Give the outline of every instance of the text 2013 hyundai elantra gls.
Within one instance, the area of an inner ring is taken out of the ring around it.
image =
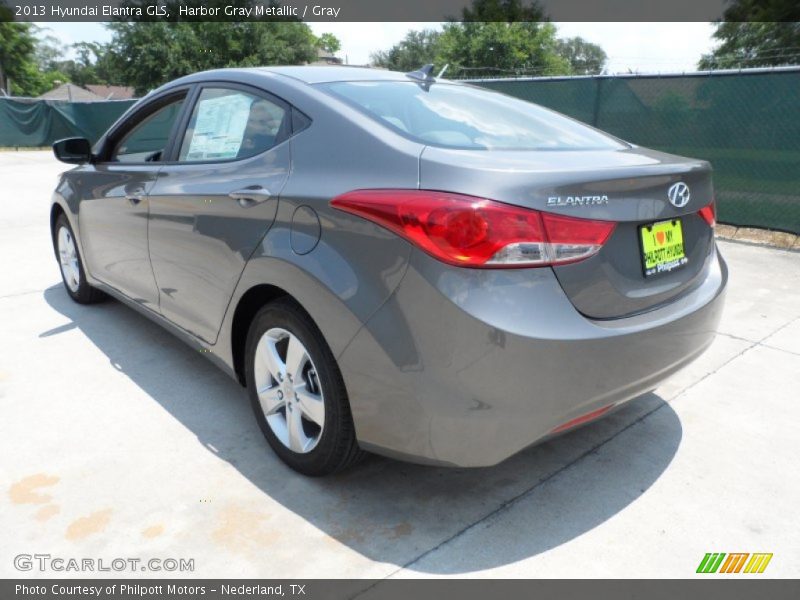
[[[708,163],[639,148],[541,107],[486,90],[431,78],[426,69],[410,74],[342,67],[286,67],[220,70],[191,75],[161,87],[137,103],[90,149],[88,141],[74,138],[53,145],[58,159],[80,165],[62,175],[51,205],[52,236],[67,292],[78,303],[92,303],[108,293],[158,322],[198,349],[247,387],[258,422],[273,450],[291,467],[310,476],[331,473],[352,463],[365,450],[422,463],[465,466],[491,466],[537,441],[587,422],[646,392],[699,355],[711,342],[722,309],[727,270],[713,243],[714,199]]]

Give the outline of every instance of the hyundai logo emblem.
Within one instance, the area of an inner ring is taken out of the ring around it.
[[[683,182],[679,182],[672,185],[668,190],[668,197],[671,204],[677,208],[681,208],[687,205],[690,200],[690,190],[687,184]]]

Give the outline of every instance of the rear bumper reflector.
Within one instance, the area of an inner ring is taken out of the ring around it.
[[[550,434],[559,433],[596,419],[602,416],[615,406],[611,404],[578,417],[566,422],[552,430]]]

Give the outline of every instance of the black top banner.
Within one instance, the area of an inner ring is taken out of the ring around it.
[[[0,19],[37,22],[162,21],[226,21],[293,20],[328,22],[434,22],[471,20],[476,21],[532,21],[547,20],[559,22],[579,21],[602,22],[712,21],[728,17],[743,0],[443,0],[318,0],[306,3],[302,0],[276,1],[244,0],[0,0]],[[769,21],[793,20],[791,6],[797,6],[796,0],[767,0],[760,20]]]

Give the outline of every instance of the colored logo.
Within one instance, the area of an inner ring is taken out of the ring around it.
[[[773,555],[772,553],[706,553],[696,570],[697,573],[744,573],[759,574],[764,572]]]

